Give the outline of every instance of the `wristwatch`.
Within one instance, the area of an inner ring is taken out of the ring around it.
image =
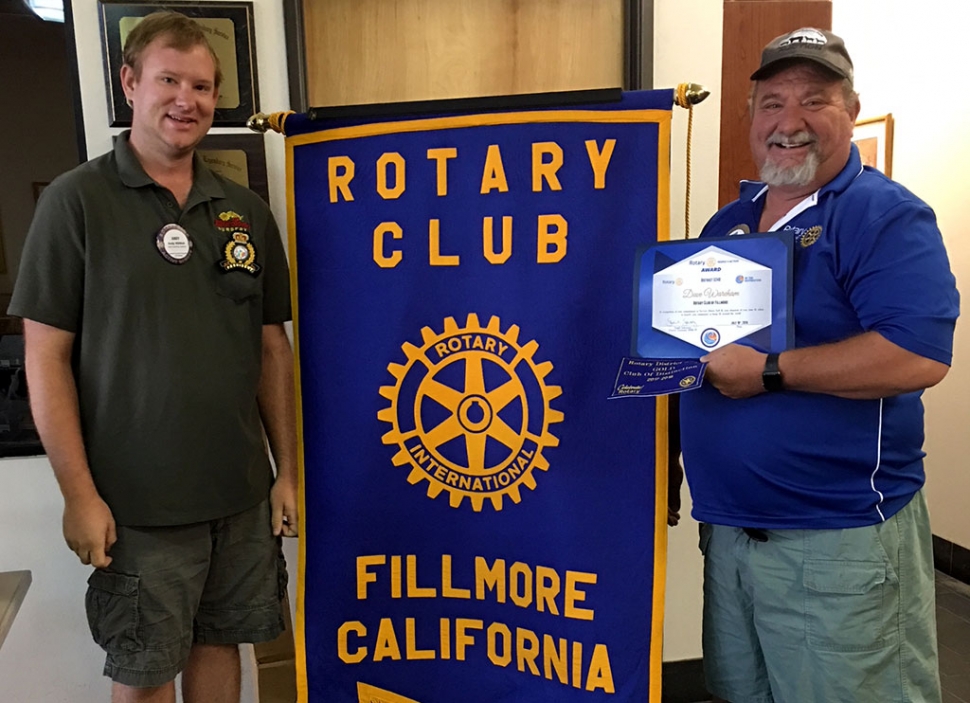
[[[783,381],[779,365],[779,353],[769,353],[766,358],[765,365],[762,375],[762,382],[764,389],[768,392],[775,392],[783,390]]]

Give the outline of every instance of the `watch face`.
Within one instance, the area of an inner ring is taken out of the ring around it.
[[[768,355],[765,362],[765,367],[762,376],[762,383],[765,390],[770,392],[783,390],[783,383],[778,361],[779,355],[774,353]]]

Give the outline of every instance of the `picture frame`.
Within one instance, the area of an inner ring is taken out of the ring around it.
[[[885,115],[858,120],[855,125],[852,138],[859,150],[863,165],[874,167],[890,178],[892,177],[893,138],[894,124],[892,112]]]
[[[206,165],[211,170],[239,184],[252,190],[262,198],[265,202],[269,203],[268,180],[264,134],[208,134],[195,149]]]
[[[120,71],[123,61],[123,46],[129,32],[145,16],[159,10],[174,10],[196,20],[202,27],[220,61],[223,77],[213,121],[213,127],[241,127],[259,108],[253,2],[188,2],[163,0],[149,3],[131,2],[123,0],[99,0],[100,25],[110,127],[131,126],[132,112],[126,101],[120,79]]]

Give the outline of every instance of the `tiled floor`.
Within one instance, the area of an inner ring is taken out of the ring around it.
[[[944,703],[970,703],[970,586],[937,571],[937,611],[940,658],[940,668]]]

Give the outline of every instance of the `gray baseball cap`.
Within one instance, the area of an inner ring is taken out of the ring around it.
[[[772,75],[786,64],[781,63],[799,59],[812,61],[853,82],[853,65],[842,39],[831,32],[808,27],[799,29],[775,38],[763,49],[760,68],[751,75],[751,80],[761,80]]]

